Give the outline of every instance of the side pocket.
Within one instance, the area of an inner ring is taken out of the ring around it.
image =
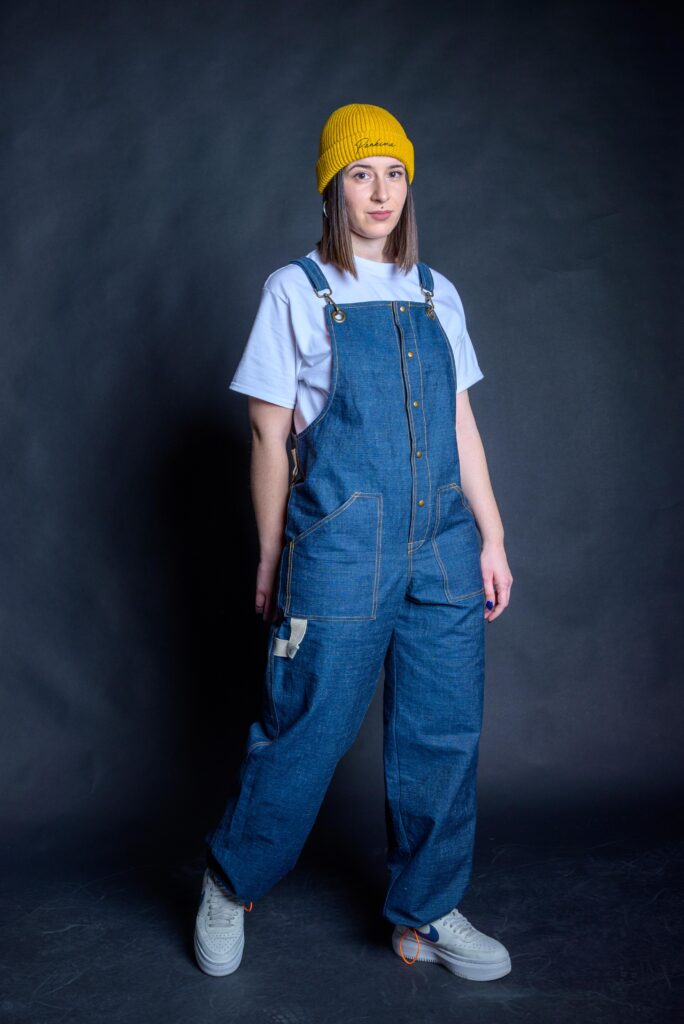
[[[279,622],[270,623],[269,638],[262,699],[262,708],[264,731],[270,743],[274,741],[279,737],[280,725],[278,714],[278,690],[280,682],[279,675],[281,668],[278,663],[283,660],[275,656],[275,649],[278,638],[287,636],[289,632],[288,621],[284,619]]]
[[[457,483],[453,482],[437,488],[435,502],[435,523],[433,531],[432,545],[443,576],[445,595],[450,603],[484,592],[480,560],[481,541],[473,513],[462,489]]]
[[[281,585],[279,591],[284,598],[284,614],[307,619],[374,619],[376,614],[380,573],[383,497],[381,493],[356,491],[341,504],[291,539],[283,556]]]
[[[316,687],[316,672],[312,669],[305,653],[309,638],[305,636],[308,625],[307,621],[286,616],[271,626],[267,662],[264,680],[261,725],[254,725],[251,747],[257,750],[278,741],[292,727],[311,704]]]
[[[472,514],[472,508],[462,487],[454,482],[445,486],[448,487],[452,487],[457,490],[461,497],[462,503],[465,509]],[[444,488],[440,488],[441,491]]]

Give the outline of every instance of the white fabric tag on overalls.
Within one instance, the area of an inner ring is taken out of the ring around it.
[[[304,618],[290,617],[290,624],[291,628],[289,638],[274,637],[273,650],[274,655],[279,656],[292,658],[296,655],[307,628],[308,620]]]

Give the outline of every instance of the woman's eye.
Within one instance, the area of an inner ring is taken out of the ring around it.
[[[368,177],[368,171],[355,171],[351,176],[354,178]],[[390,176],[391,176],[396,174],[399,178],[403,175],[403,171],[389,171]]]

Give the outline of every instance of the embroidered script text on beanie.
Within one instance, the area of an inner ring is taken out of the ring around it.
[[[318,192],[322,193],[329,182],[337,172],[348,164],[365,156],[394,156],[405,165],[409,184],[414,178],[414,148],[399,121],[387,109],[371,104],[348,104],[337,109],[330,115],[321,132],[316,170]]]

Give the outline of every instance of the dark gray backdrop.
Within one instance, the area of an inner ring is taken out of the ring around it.
[[[392,5],[105,4],[4,4],[2,76],[2,650],[2,854],[9,863],[45,856],[85,862],[195,853],[225,800],[248,725],[259,706],[266,627],[252,612],[257,549],[250,495],[247,399],[226,389],[251,326],[264,277],[316,243],[321,225],[314,173],[319,129],[333,108],[351,101],[385,105],[403,122],[416,148],[415,188],[422,257],[458,286],[485,379],[470,390],[505,528],[514,585],[510,609],[487,629],[487,702],[479,768],[482,819],[545,829],[579,807],[600,829],[657,810],[648,827],[669,822],[679,786],[680,560],[677,531],[683,484],[675,461],[681,390],[677,164],[674,24],[658,5],[574,3]],[[361,813],[369,824],[358,846],[382,847],[381,685],[358,740],[339,768],[315,830],[340,839]]]

